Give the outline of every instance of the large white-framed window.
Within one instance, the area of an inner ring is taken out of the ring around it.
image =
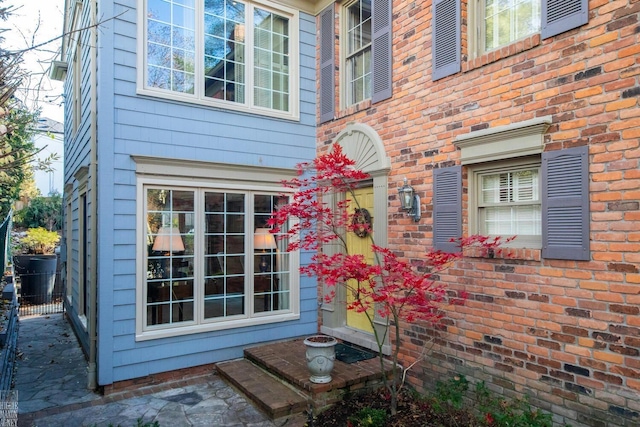
[[[268,220],[272,212],[288,202],[288,197],[275,179],[270,179],[263,173],[266,181],[234,182],[227,179],[202,181],[196,184],[181,177],[162,177],[141,175],[138,180],[139,207],[138,236],[139,241],[138,270],[137,339],[142,340],[204,331],[225,329],[291,320],[299,318],[299,253],[286,251],[287,241],[269,232]]]
[[[371,74],[372,60],[371,55],[372,33],[372,15],[371,0],[357,0],[346,4],[343,9],[344,21],[343,30],[344,34],[343,38],[344,42],[342,48],[344,52],[344,84],[343,94],[346,106],[352,105],[371,98],[372,92]]]
[[[532,248],[541,248],[541,228],[540,165],[540,156],[534,156],[525,160],[517,160],[479,164],[469,168],[470,234],[479,234],[491,236],[501,236],[505,238],[516,236],[513,246]]]
[[[138,92],[144,94],[291,119],[299,118],[298,103],[298,12],[292,9],[266,2],[251,2],[228,0],[144,0],[140,13],[139,47]]]
[[[472,23],[471,27],[470,40],[477,56],[510,44],[516,41],[539,32],[541,27],[541,0],[481,0],[471,3],[476,6],[471,9]]]

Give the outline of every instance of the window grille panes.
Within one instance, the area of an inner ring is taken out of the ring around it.
[[[170,324],[194,321],[194,192],[171,189],[149,189],[147,193],[146,227],[147,269],[146,286],[147,306],[147,325]]]
[[[192,95],[194,100],[204,100],[208,103],[223,103],[230,108],[256,107],[283,112],[291,112],[292,64],[292,49],[296,52],[291,32],[291,16],[286,16],[248,2],[233,0],[146,0],[146,26],[145,87]],[[203,58],[196,58],[196,53],[201,54]],[[200,14],[196,19],[196,10]]]
[[[205,1],[204,28],[204,62],[205,96],[235,102],[244,103],[245,97],[245,4],[235,1]]]
[[[484,17],[485,51],[493,50],[540,31],[541,14],[540,10],[541,6],[540,0],[485,0]]]
[[[527,169],[508,172],[480,175],[480,198],[479,203],[481,232],[490,235],[501,235],[505,236],[516,235],[535,236],[541,234],[541,211],[539,193],[539,174],[537,169]]]
[[[278,110],[288,110],[289,86],[289,32],[287,19],[264,10],[255,7],[254,12],[254,51],[255,105]]]
[[[147,15],[147,85],[151,87],[192,94],[194,93],[196,36],[195,29],[195,0],[148,0]]]
[[[258,313],[282,310],[288,310],[290,306],[291,291],[290,282],[290,253],[286,251],[288,240],[283,238],[286,234],[286,228],[282,229],[279,234],[271,234],[268,223],[271,213],[287,203],[288,199],[282,196],[262,194],[254,196],[254,237],[253,241],[254,251],[254,279],[253,283],[254,291],[254,312]]]
[[[286,235],[286,227],[277,235],[270,233],[268,221],[273,211],[289,202],[286,196],[248,191],[233,191],[202,188],[188,189],[148,186],[145,189],[145,264],[144,292],[146,327],[157,329],[163,325],[230,321],[271,315],[291,310],[291,254],[286,251],[288,241],[279,237]]]
[[[357,103],[366,99],[371,98],[371,41],[372,37],[371,16],[371,0],[360,0],[353,4],[347,8],[347,41],[346,45],[347,97],[347,104],[350,105]]]
[[[245,313],[245,237],[245,194],[240,194],[217,192],[205,192],[204,197],[205,231],[204,235],[205,241],[204,261],[205,265],[205,276],[204,317],[209,318],[241,315]]]

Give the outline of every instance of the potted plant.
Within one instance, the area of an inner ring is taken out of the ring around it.
[[[28,229],[24,235],[20,237],[16,249],[19,254],[13,256],[15,271],[21,281],[21,295],[23,301],[35,304],[41,304],[51,302],[55,280],[57,257],[54,253],[56,245],[61,238],[56,231],[49,231],[41,227]]]
[[[330,336],[324,335],[314,335],[305,339],[304,343],[306,347],[306,359],[308,368],[311,374],[310,381],[319,384],[329,383],[332,379],[330,374],[334,366],[335,356],[335,347],[337,343],[336,339]]]

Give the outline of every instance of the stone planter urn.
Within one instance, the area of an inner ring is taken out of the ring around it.
[[[336,339],[332,337],[324,335],[314,335],[305,339],[304,343],[306,347],[306,359],[308,368],[311,374],[310,379],[311,382],[320,384],[329,383],[332,379],[330,374],[334,366],[335,357],[335,347],[337,343]]]

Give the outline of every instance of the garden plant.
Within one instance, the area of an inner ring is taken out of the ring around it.
[[[466,297],[464,293],[448,292],[446,284],[437,280],[438,274],[462,257],[465,249],[473,247],[497,255],[500,251],[501,239],[475,235],[456,239],[460,251],[453,254],[431,249],[424,256],[423,265],[412,265],[387,248],[376,245],[372,231],[367,224],[353,218],[360,210],[354,191],[360,182],[369,178],[367,174],[355,168],[355,162],[344,154],[337,143],[333,149],[310,162],[297,165],[298,176],[283,183],[287,187],[296,189],[290,202],[274,212],[270,221],[273,233],[282,233],[289,240],[288,251],[305,250],[315,252],[309,263],[301,267],[301,273],[315,277],[329,290],[323,297],[327,303],[336,298],[336,287],[343,286],[352,297],[346,309],[364,313],[374,332],[383,380],[390,397],[390,412],[393,416],[397,412],[398,395],[405,375],[400,375],[399,355],[402,344],[400,327],[401,321],[409,323],[422,322],[433,325],[445,317],[448,304],[463,304]],[[348,252],[345,234],[355,231],[369,238],[374,257],[374,263],[368,263],[363,255]],[[389,380],[386,376],[383,347],[390,337],[394,343],[391,356],[393,374]],[[380,332],[376,327],[381,319],[385,325]]]

